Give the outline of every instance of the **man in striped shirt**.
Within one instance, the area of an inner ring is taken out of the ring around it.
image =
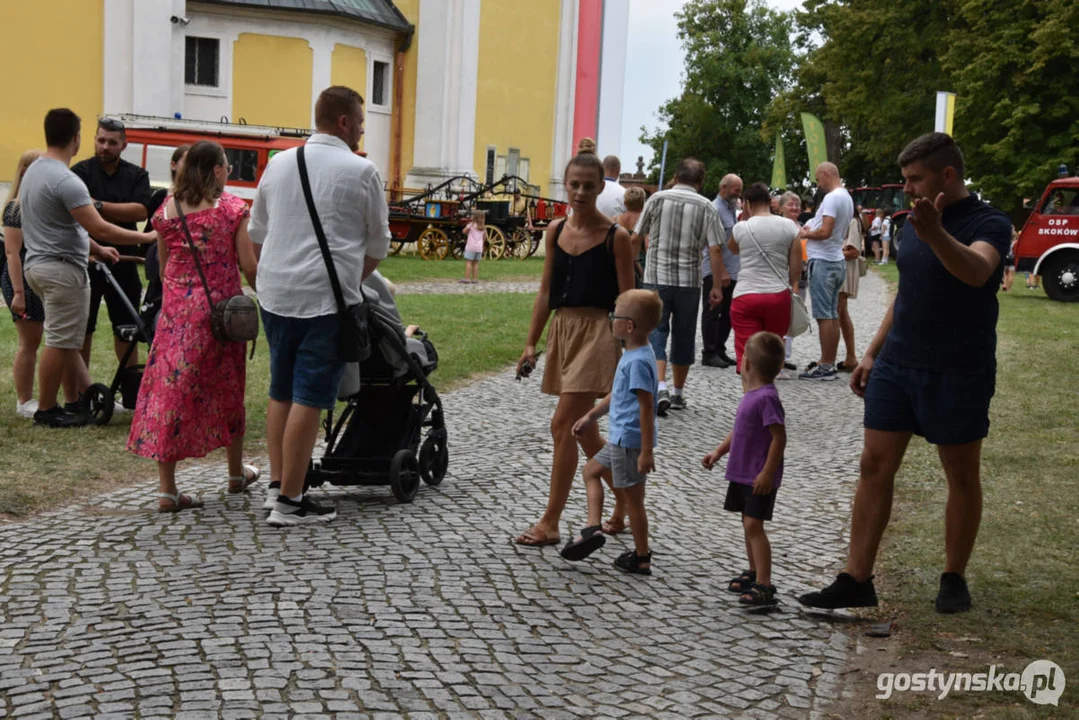
[[[727,238],[716,211],[710,201],[699,193],[706,173],[702,162],[688,157],[679,163],[675,173],[675,185],[669,190],[657,192],[646,203],[636,229],[645,240],[647,249],[644,286],[657,292],[663,301],[663,312],[659,326],[649,336],[657,359],[657,367],[660,380],[657,407],[659,416],[665,416],[668,409],[682,410],[686,407],[683,391],[689,368],[694,362],[702,251],[707,247],[713,276],[722,282],[715,283],[710,294],[710,303],[713,308],[723,300],[723,280],[730,280],[723,262],[721,247]],[[668,336],[671,340],[670,362],[673,367],[673,389],[668,393],[665,380]]]

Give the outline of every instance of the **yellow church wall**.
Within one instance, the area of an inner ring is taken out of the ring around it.
[[[331,75],[331,85],[341,85],[349,87],[357,91],[366,99],[367,58],[364,49],[338,43],[334,47],[332,54]],[[365,137],[361,137],[360,149],[364,147]]]
[[[12,181],[18,159],[26,149],[45,147],[43,121],[47,110],[57,107],[68,107],[77,113],[83,120],[83,140],[79,160],[92,155],[94,129],[103,104],[103,43],[104,13],[103,0],[54,0],[39,3],[4,0],[0,2],[0,24],[4,38],[0,45],[0,67],[4,68],[4,98],[0,107],[0,183]]]
[[[551,167],[561,6],[560,0],[503,0],[481,3],[474,168],[483,176],[485,172],[487,146],[496,146],[498,155],[506,155],[509,147],[520,149],[521,157],[529,160],[529,182],[545,189],[551,176]]]
[[[303,39],[248,33],[241,33],[234,44],[233,57],[232,118],[244,118],[247,123],[280,126],[307,128],[311,122],[312,77],[313,53],[307,41]]]
[[[418,58],[418,32],[414,35],[411,47],[404,55],[404,68],[400,107],[395,110],[401,113],[400,164],[400,179],[403,183],[405,175],[413,165],[414,157],[414,146]],[[419,8],[420,0],[395,0],[395,5],[412,25],[418,28],[419,22]]]

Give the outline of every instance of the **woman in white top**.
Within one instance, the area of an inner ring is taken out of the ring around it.
[[[770,189],[763,183],[758,182],[750,186],[743,197],[750,217],[734,226],[729,244],[730,250],[741,257],[738,283],[734,293],[730,312],[731,322],[735,335],[735,351],[739,373],[745,344],[755,332],[766,331],[782,336],[786,334],[790,324],[790,289],[800,277],[802,263],[801,244],[797,239],[799,228],[792,220],[770,214]]]

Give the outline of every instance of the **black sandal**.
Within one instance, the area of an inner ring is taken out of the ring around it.
[[[753,570],[746,570],[738,576],[730,580],[727,590],[732,593],[741,594],[748,592],[756,580],[756,572]]]
[[[776,589],[774,585],[764,585],[754,582],[747,592],[742,595],[739,599],[739,604],[754,607],[769,607],[779,604],[775,597],[776,593]]]
[[[586,558],[605,544],[606,538],[600,525],[584,527],[580,534],[580,539],[570,539],[561,551],[562,557],[570,561],[579,561]]]
[[[620,555],[613,563],[616,568],[624,572],[632,574],[651,575],[651,570],[650,565],[652,554],[649,553],[643,556],[636,555],[635,550],[631,549]],[[647,567],[640,567],[643,565],[647,565]]]

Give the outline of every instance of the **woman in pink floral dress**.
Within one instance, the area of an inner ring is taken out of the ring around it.
[[[257,468],[242,465],[245,424],[245,346],[241,343],[222,343],[212,335],[209,306],[177,207],[178,201],[194,240],[214,303],[241,292],[240,270],[254,289],[257,262],[247,228],[249,210],[242,200],[223,191],[230,170],[222,146],[205,140],[190,147],[178,170],[173,191],[151,220],[159,236],[158,247],[164,296],[162,308],[142,382],[128,442],[130,452],[158,461],[160,485],[159,510],[164,513],[203,506],[202,500],[178,493],[174,479],[177,460],[202,457],[219,448],[227,447],[230,493],[242,492],[259,477]]]

